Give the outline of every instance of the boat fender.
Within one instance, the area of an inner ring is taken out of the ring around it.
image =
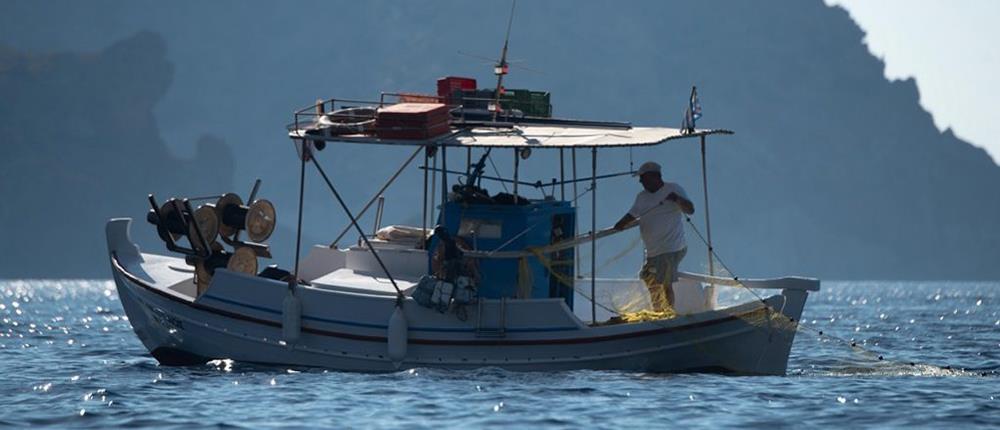
[[[402,307],[402,302],[396,305],[394,312],[389,319],[387,340],[388,351],[387,355],[392,362],[395,368],[399,368],[406,355],[408,339],[408,325]]]
[[[282,329],[283,339],[289,347],[298,340],[301,330],[301,302],[295,294],[293,289],[289,289],[286,296],[283,301],[282,324]]]

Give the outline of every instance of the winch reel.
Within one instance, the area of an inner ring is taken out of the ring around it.
[[[258,267],[257,257],[271,258],[268,245],[262,243],[270,237],[276,226],[276,212],[272,203],[264,199],[256,199],[249,205],[244,205],[242,200],[236,193],[228,193],[219,197],[215,204],[204,204],[193,210],[189,199],[172,198],[159,206],[153,195],[149,194],[149,201],[152,208],[147,215],[147,221],[156,226],[158,235],[166,244],[168,249],[185,255],[186,263],[195,267],[195,280],[199,294],[206,290],[216,269],[221,268],[253,276],[257,275]],[[190,247],[185,247],[178,244],[182,237],[186,239]],[[230,252],[216,239],[220,239],[234,249]],[[239,240],[241,231],[246,231],[248,241]],[[260,181],[254,186],[254,196]]]
[[[180,200],[173,198],[158,207],[153,195],[148,195],[152,208],[147,215],[147,221],[156,226],[159,237],[167,243],[168,249],[188,255],[195,255],[206,258],[212,253],[211,246],[218,235],[219,223],[215,211],[208,207],[202,205],[196,210],[192,209],[188,199]],[[186,236],[191,248],[185,248],[177,245],[177,241]]]
[[[214,206],[217,217],[221,222],[219,226],[219,232],[225,239],[238,240],[238,233],[245,230],[251,242],[260,243],[268,239],[275,229],[276,223],[276,212],[272,203],[265,199],[259,199],[252,202],[249,206],[245,206],[241,198],[236,193],[228,193],[219,198]]]

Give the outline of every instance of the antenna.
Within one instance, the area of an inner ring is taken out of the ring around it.
[[[495,90],[494,101],[492,108],[492,119],[495,123],[497,119],[497,115],[500,109],[500,99],[502,88],[503,76],[509,72],[509,65],[507,62],[507,56],[510,33],[516,4],[516,0],[512,0],[512,5],[507,28],[504,43],[499,61],[494,68],[494,72],[497,76],[497,85]]]
[[[523,70],[539,74],[546,74],[543,71],[515,63],[526,61],[522,59],[512,59],[507,61],[509,67]],[[480,64],[495,64],[496,59],[480,55],[459,50],[457,54],[484,61]]]

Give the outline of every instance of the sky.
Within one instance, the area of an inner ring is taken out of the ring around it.
[[[871,52],[885,61],[885,76],[892,80],[914,78],[919,89],[921,105],[933,115],[936,126],[941,130],[950,128],[958,137],[986,150],[1000,165],[1000,109],[996,104],[1000,94],[1000,1],[992,0],[877,0],[825,0],[827,4],[843,6],[867,34],[866,43]]]

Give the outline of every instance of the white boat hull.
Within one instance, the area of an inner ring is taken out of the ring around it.
[[[157,360],[166,365],[190,365],[218,358],[273,365],[319,367],[348,371],[387,372],[420,367],[453,368],[497,367],[517,371],[549,371],[589,369],[653,372],[706,372],[751,375],[784,375],[795,332],[808,292],[786,278],[782,282],[789,287],[761,302],[652,322],[589,327],[577,318],[561,299],[489,300],[466,308],[466,319],[424,308],[408,297],[401,305],[407,328],[402,360],[389,359],[389,321],[397,303],[393,296],[340,291],[300,285],[295,292],[302,300],[301,334],[294,343],[282,340],[282,301],[288,291],[285,283],[218,270],[208,290],[196,299],[181,292],[189,274],[183,272],[183,260],[140,253],[128,238],[128,220],[112,220],[107,226],[112,270],[122,304],[139,339]]]

